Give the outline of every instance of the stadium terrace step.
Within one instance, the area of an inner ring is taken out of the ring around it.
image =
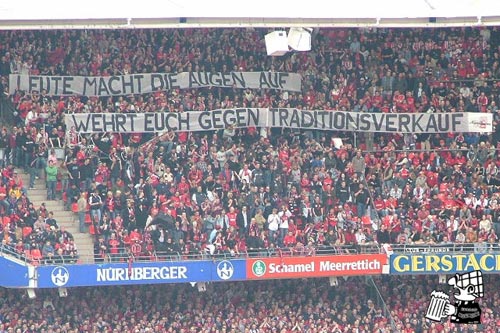
[[[42,178],[35,181],[35,189],[29,189],[29,175],[19,168],[15,170],[20,174],[29,199],[30,201],[34,203],[35,208],[39,208],[42,203],[44,203],[48,211],[54,212],[54,217],[60,227],[65,229],[73,235],[78,252],[84,263],[93,263],[93,236],[88,233],[80,233],[77,216],[72,212],[65,209],[63,200],[47,200],[47,192],[45,182]]]

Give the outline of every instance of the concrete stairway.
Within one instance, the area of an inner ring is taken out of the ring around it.
[[[42,203],[45,203],[48,211],[53,211],[55,220],[56,220],[60,228],[63,228],[73,235],[82,263],[93,263],[93,237],[88,232],[84,233],[79,233],[78,218],[71,210],[65,210],[63,200],[47,200],[47,193],[45,181],[41,179],[37,179],[35,182],[35,189],[29,189],[29,175],[23,172],[23,170],[17,170],[22,177],[25,186],[27,190],[28,197],[34,204],[35,208],[39,208]]]

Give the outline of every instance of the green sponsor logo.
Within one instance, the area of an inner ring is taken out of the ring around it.
[[[254,275],[258,277],[263,276],[266,272],[266,265],[263,261],[259,260],[258,260],[254,262],[252,266],[252,271]]]

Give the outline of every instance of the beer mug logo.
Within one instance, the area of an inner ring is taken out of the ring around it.
[[[430,320],[439,322],[443,319],[449,317],[451,323],[464,324],[481,324],[481,309],[476,299],[484,296],[484,288],[482,274],[480,270],[476,270],[462,274],[457,274],[448,280],[448,285],[453,287],[453,291],[455,303],[450,302],[450,297],[444,292],[434,290],[431,294],[431,300],[427,309],[425,318]]]
[[[446,293],[438,291],[433,291],[431,294],[431,301],[428,307],[427,312],[425,318],[434,321],[440,322],[442,319],[447,317],[445,313],[445,308],[449,301],[449,297]]]

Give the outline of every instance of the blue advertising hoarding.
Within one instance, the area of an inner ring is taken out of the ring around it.
[[[9,259],[0,255],[0,286],[5,287],[27,287],[29,283],[29,278],[28,267],[25,265]]]
[[[173,262],[152,262],[146,263],[136,262],[131,264],[125,263],[112,263],[88,265],[44,266],[37,268],[39,288],[119,285],[175,283],[202,282],[233,281],[246,280],[246,260],[222,260],[220,261],[195,261]]]
[[[500,253],[434,253],[432,254],[394,254],[390,256],[390,274],[400,275],[405,274],[409,275],[426,274],[450,274],[461,273],[473,270],[480,270],[484,273],[500,273]]]

